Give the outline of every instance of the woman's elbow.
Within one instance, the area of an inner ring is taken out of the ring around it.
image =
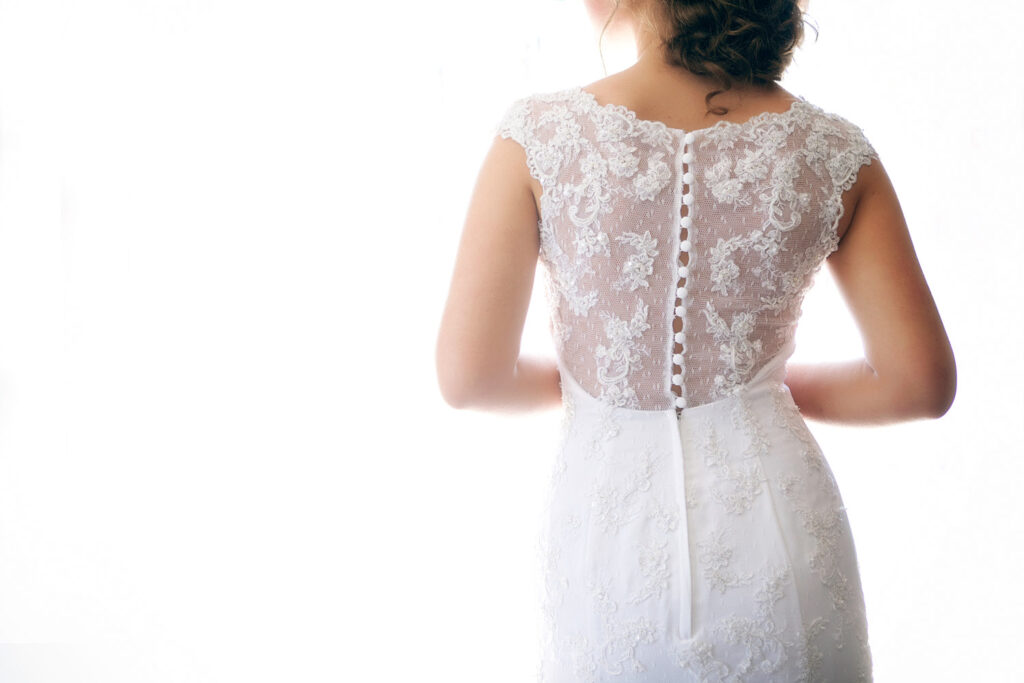
[[[482,396],[489,385],[489,378],[479,363],[470,362],[473,355],[454,350],[454,346],[442,346],[437,347],[435,360],[437,383],[442,398],[451,408],[464,409],[478,407]]]
[[[957,384],[957,373],[955,363],[951,356],[948,361],[944,361],[931,364],[928,368],[917,374],[916,379],[912,384],[916,390],[913,392],[915,396],[914,407],[916,416],[927,419],[938,419],[947,414],[955,400]]]
[[[447,363],[439,359],[436,367],[437,375],[437,384],[442,398],[447,405],[456,409],[464,409],[472,403],[472,383],[466,379],[465,373],[460,371],[455,361]]]
[[[457,409],[464,409],[468,404],[466,393],[453,384],[444,380],[439,375],[438,380],[438,385],[441,396],[444,401],[449,407]]]
[[[955,399],[957,378],[955,366],[951,366],[949,370],[945,372],[940,376],[937,387],[933,393],[933,409],[932,418],[939,418],[945,415],[951,407]]]

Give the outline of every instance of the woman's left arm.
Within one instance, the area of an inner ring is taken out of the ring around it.
[[[519,412],[550,408],[561,403],[560,375],[555,360],[520,356],[520,343],[531,296],[539,251],[539,213],[536,198],[542,193],[539,183],[529,174],[524,149],[514,140],[496,136],[479,172],[459,244],[451,284],[436,343],[435,358],[440,392],[447,403],[456,408],[472,408],[503,412]]]

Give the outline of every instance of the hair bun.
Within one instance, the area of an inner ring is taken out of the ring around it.
[[[795,50],[803,38],[803,13],[797,0],[661,0],[667,20],[666,25],[670,35],[663,40],[669,61],[699,75],[709,75],[723,84],[723,89],[708,94],[706,102],[710,102],[711,97],[730,88],[734,81],[750,84],[765,84],[778,81],[792,61]],[[720,108],[712,113],[722,114],[726,112]]]

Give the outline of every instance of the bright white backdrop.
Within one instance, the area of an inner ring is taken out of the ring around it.
[[[451,410],[439,399],[433,367],[434,342],[467,201],[495,122],[514,97],[589,82],[604,76],[582,1],[340,3],[305,0],[101,0],[85,3],[2,0],[0,4],[0,680],[21,683],[68,681],[528,681],[535,665],[535,532],[559,414],[506,417]],[[864,430],[811,423],[839,481],[855,529],[878,681],[1010,681],[1019,667],[1023,520],[1018,501],[1024,466],[1020,252],[1024,145],[1023,8],[1007,0],[976,9],[957,3],[812,0],[807,41],[782,86],[862,125],[890,171],[958,359],[958,400],[943,419]],[[824,269],[804,308],[795,360],[843,359],[861,353],[857,332]],[[551,353],[538,286],[523,346],[527,352]],[[625,66],[606,50],[610,72]]]

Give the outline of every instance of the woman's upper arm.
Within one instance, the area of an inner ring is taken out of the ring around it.
[[[890,386],[907,392],[908,400],[918,401],[924,411],[937,416],[944,414],[952,403],[956,387],[956,368],[951,346],[913,246],[906,221],[894,188],[884,166],[878,159],[860,169],[855,188],[843,196],[844,209],[850,218],[836,249],[828,258],[829,268],[861,331],[868,363]]]
[[[519,353],[521,338],[532,290],[539,250],[538,211],[535,196],[537,182],[529,174],[524,147],[516,140],[497,135],[482,164],[473,190],[456,256],[448,297],[437,340],[436,359],[439,385],[446,402],[457,406],[513,372]]]

